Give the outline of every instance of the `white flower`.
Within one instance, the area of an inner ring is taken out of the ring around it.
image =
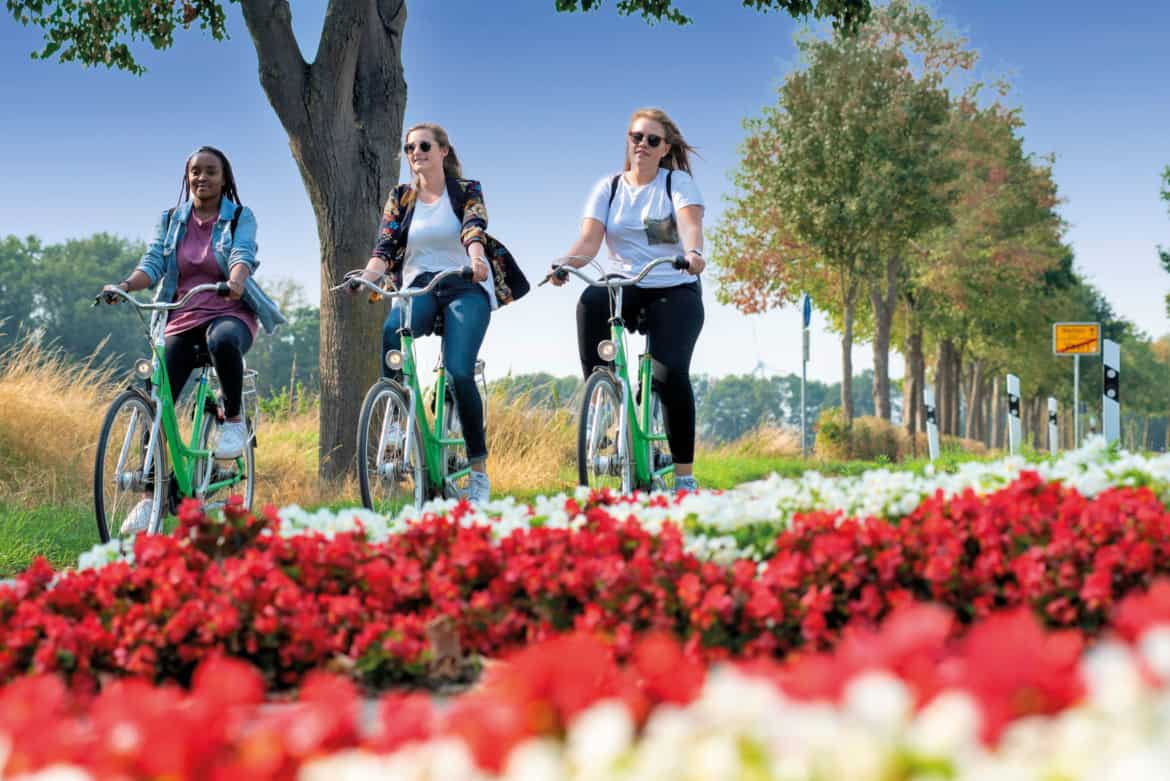
[[[551,739],[531,739],[521,743],[510,752],[501,781],[557,781],[568,778],[559,745]]]
[[[597,703],[576,717],[570,726],[567,737],[567,756],[574,768],[586,776],[597,773],[597,778],[604,778],[606,768],[615,761],[618,756],[629,749],[633,742],[635,731],[635,725],[627,707],[620,701],[606,700]]]
[[[968,747],[977,745],[981,719],[979,709],[969,695],[956,691],[947,691],[936,697],[918,713],[907,733],[907,743],[916,753],[933,757],[946,757],[954,755]]]
[[[1144,659],[1154,673],[1159,676],[1164,683],[1170,683],[1170,626],[1159,625],[1145,631],[1140,638],[1138,648]]]
[[[1140,672],[1131,653],[1127,647],[1114,642],[1102,642],[1090,650],[1082,660],[1081,667],[1089,692],[1089,696],[1094,705],[1108,715],[1123,716],[1134,709],[1142,696],[1144,688]]]
[[[906,686],[897,678],[889,673],[874,671],[857,676],[847,683],[844,693],[844,705],[849,714],[858,719],[870,729],[888,734],[892,734],[901,730],[908,720],[913,708],[913,698]]]

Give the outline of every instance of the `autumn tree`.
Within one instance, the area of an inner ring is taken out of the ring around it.
[[[308,63],[293,33],[289,0],[5,0],[14,19],[44,29],[45,46],[36,56],[142,72],[130,45],[141,42],[160,50],[171,46],[178,31],[199,27],[218,40],[227,36],[226,2],[239,3],[258,57],[260,83],[288,135],[290,147],[316,215],[321,256],[320,376],[322,391],[319,449],[321,475],[328,478],[340,476],[352,463],[357,415],[365,388],[377,377],[380,331],[371,308],[345,305],[340,297],[327,293],[346,270],[364,265],[386,193],[398,181],[400,140],[407,90],[401,55],[407,12],[406,0],[329,0],[316,56]],[[869,0],[743,0],[744,7],[831,18],[841,30],[852,30],[869,15]],[[618,12],[684,24],[690,20],[671,0],[618,0]],[[600,0],[556,0],[557,11],[588,11],[601,5]]]
[[[880,8],[855,36],[835,34],[827,39],[807,35],[798,40],[804,67],[788,76],[779,91],[778,103],[744,124],[748,131],[735,181],[736,191],[715,235],[715,258],[720,267],[721,296],[748,311],[794,302],[802,289],[826,306],[841,334],[843,411],[847,422],[853,418],[851,351],[859,318],[872,328],[875,364],[874,402],[880,416],[890,418],[888,363],[890,333],[908,241],[949,218],[946,201],[938,198],[939,184],[955,176],[942,146],[950,99],[940,83],[948,70],[970,59],[957,43],[944,37],[940,25],[924,10],[901,0]]]

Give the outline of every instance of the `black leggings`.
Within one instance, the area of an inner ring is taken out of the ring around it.
[[[643,329],[648,336],[653,371],[653,388],[659,393],[663,407],[664,424],[674,463],[688,464],[694,461],[695,423],[695,402],[689,374],[691,358],[704,321],[704,310],[699,282],[663,288],[625,287],[621,316],[630,331],[639,323],[639,317],[644,318]],[[588,287],[577,304],[577,326],[579,354],[584,376],[587,380],[594,368],[604,363],[597,354],[597,343],[610,337],[609,322],[609,291],[603,288]],[[630,369],[636,371],[636,363]]]
[[[251,347],[253,339],[250,329],[238,318],[233,316],[223,316],[183,332],[166,337],[165,346],[165,360],[172,396],[176,401],[191,374],[209,354],[224,395],[225,415],[230,419],[239,416],[242,404],[243,356]]]

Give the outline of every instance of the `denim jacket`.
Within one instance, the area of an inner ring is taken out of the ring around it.
[[[168,211],[162,214],[153,238],[137,267],[149,277],[151,286],[162,283],[155,297],[155,302],[169,302],[174,300],[179,284],[179,272],[177,250],[182,240],[193,206],[192,201],[185,201],[172,211],[168,226]],[[242,207],[235,236],[232,235],[230,224],[237,205],[224,196],[221,200],[220,214],[213,228],[211,241],[216,259],[225,279],[229,277],[231,268],[240,263],[245,263],[253,275],[259,265],[256,256],[257,245],[256,241],[257,221],[249,207]],[[287,322],[275,304],[249,275],[244,284],[243,302],[253,311],[266,332],[272,333],[278,325]]]

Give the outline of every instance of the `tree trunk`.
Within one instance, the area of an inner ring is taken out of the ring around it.
[[[406,17],[405,0],[330,0],[316,58],[311,65],[305,62],[292,31],[288,0],[241,0],[242,10],[258,55],[261,84],[288,135],[291,151],[300,171],[316,216],[321,255],[319,474],[324,479],[339,478],[353,465],[359,407],[367,389],[380,373],[380,324],[386,313],[385,305],[373,307],[330,291],[346,270],[363,267],[368,259],[385,197],[399,179],[399,149],[406,95],[400,48]]]
[[[977,429],[982,401],[981,391],[983,387],[983,364],[981,359],[973,362],[971,367],[968,397],[967,402],[967,417],[964,429],[964,437],[968,439],[978,439]]]
[[[874,314],[875,327],[872,349],[874,368],[873,398],[875,412],[878,417],[887,421],[891,419],[889,367],[890,337],[893,319],[897,303],[897,281],[900,265],[900,259],[896,257],[886,261],[884,269],[884,278],[871,285],[870,296]]]
[[[904,422],[911,444],[912,452],[917,455],[916,433],[924,426],[924,420],[920,427],[920,420],[923,416],[923,401],[925,362],[922,347],[922,326],[912,307],[908,307],[908,334],[905,345],[905,353],[906,357],[904,379]]]
[[[854,416],[854,411],[852,395],[852,365],[851,352],[853,341],[853,328],[855,309],[855,304],[851,296],[847,296],[844,306],[843,315],[843,324],[841,340],[842,361],[841,401],[846,429],[850,427]]]
[[[1002,449],[1002,437],[1003,389],[1000,375],[996,372],[992,382],[992,398],[991,405],[989,446],[994,449]]]
[[[952,366],[950,372],[951,380],[950,389],[952,396],[949,412],[951,419],[949,423],[949,430],[952,435],[957,436],[961,435],[962,405],[962,347],[952,347],[951,354]]]
[[[939,342],[937,357],[936,380],[936,414],[940,431],[940,434],[951,434],[949,427],[950,416],[949,412],[952,399],[950,390],[953,380],[951,373],[953,366],[951,355],[953,344],[950,339],[944,339]]]

